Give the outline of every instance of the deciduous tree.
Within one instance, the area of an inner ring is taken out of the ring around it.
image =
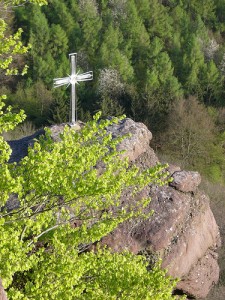
[[[116,297],[120,299],[133,299],[134,295],[139,298],[148,299],[172,299],[171,290],[175,282],[156,266],[148,273],[145,259],[128,253],[113,254],[108,250],[100,249],[96,252],[85,252],[89,245],[97,241],[110,232],[125,220],[142,215],[142,210],[148,203],[148,199],[143,199],[137,202],[130,201],[128,205],[121,203],[121,193],[127,190],[133,196],[147,184],[154,183],[161,184],[165,175],[161,166],[141,172],[136,166],[129,166],[127,159],[122,158],[115,148],[121,138],[112,138],[111,134],[106,132],[107,127],[118,121],[117,119],[96,122],[98,117],[94,121],[87,123],[79,132],[66,127],[59,142],[53,142],[47,131],[46,137],[35,143],[33,148],[29,149],[28,155],[17,165],[7,163],[9,156],[9,146],[1,139],[2,159],[0,167],[3,180],[7,185],[1,185],[1,204],[6,203],[6,208],[1,213],[0,275],[10,298],[15,299],[31,299],[35,298],[62,299],[112,299]],[[10,127],[5,121],[8,117],[8,124],[20,121],[23,117],[22,112],[20,116],[8,114],[1,116],[1,123],[4,130]],[[6,200],[11,193],[17,196],[17,208],[8,212]]]

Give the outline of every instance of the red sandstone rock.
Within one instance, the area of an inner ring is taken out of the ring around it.
[[[3,287],[2,284],[1,279],[0,282],[0,300],[7,300],[7,297]]]
[[[219,267],[217,263],[217,255],[209,250],[208,250],[204,256],[200,259],[199,259],[197,263],[185,277],[178,283],[177,288],[181,290],[187,294],[187,295],[194,296],[198,298],[205,298],[210,290],[214,284],[218,282],[219,276]]]
[[[115,136],[123,136],[127,134],[131,135],[130,136],[123,140],[117,149],[120,151],[122,150],[126,150],[125,155],[125,156],[129,157],[130,162],[131,161],[135,161],[139,155],[145,152],[149,149],[149,145],[151,138],[152,140],[152,135],[151,133],[146,126],[142,123],[137,123],[130,119],[126,119],[117,124],[109,127],[109,131]]]
[[[173,181],[169,184],[174,187],[178,190],[184,192],[195,192],[197,188],[201,182],[201,177],[199,173],[198,172],[186,171],[180,171],[176,172],[172,175]]]
[[[146,196],[150,196],[152,199],[147,211],[154,210],[154,215],[146,221],[138,220],[123,224],[107,237],[103,239],[103,243],[108,245],[116,251],[129,250],[135,253],[145,251],[152,253],[158,253],[163,260],[162,266],[167,268],[170,275],[182,278],[177,288],[190,295],[196,297],[205,297],[214,283],[218,282],[219,270],[216,252],[218,246],[220,246],[220,239],[219,230],[209,205],[209,200],[207,196],[198,190],[201,179],[199,172],[181,171],[177,166],[172,166],[167,169],[172,176],[173,180],[170,186],[158,187],[150,187],[144,191]],[[158,161],[153,150],[146,143],[146,138],[149,143],[151,136],[146,131],[146,127],[142,124],[138,123],[138,127],[132,120],[126,120],[116,128],[110,129],[116,137],[120,133],[133,132],[132,138],[125,140],[120,149],[126,150],[126,155],[140,167],[143,168],[154,166]],[[123,201],[130,201],[130,199],[126,199]]]

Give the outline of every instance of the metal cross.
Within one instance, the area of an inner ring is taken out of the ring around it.
[[[71,75],[68,75],[68,77],[54,79],[54,88],[59,87],[67,84],[67,88],[70,84],[71,86],[71,108],[72,118],[71,120],[72,124],[75,124],[77,120],[76,95],[75,86],[79,82],[92,80],[93,78],[93,72],[91,71],[81,74],[80,75],[78,71],[76,74],[76,71],[77,53],[71,53],[69,55],[71,67]]]

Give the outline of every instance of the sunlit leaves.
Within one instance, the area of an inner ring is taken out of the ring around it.
[[[7,27],[7,25],[3,19],[0,19],[0,69],[5,70],[6,75],[17,75],[19,70],[15,69],[17,68],[11,67],[11,65],[13,61],[13,55],[18,54],[23,54],[27,52],[29,48],[29,46],[27,47],[23,46],[22,42],[20,40],[22,32],[21,28],[13,35],[5,36],[5,32]],[[21,71],[24,75],[25,70]]]
[[[4,209],[1,214],[0,276],[7,291],[10,299],[114,299],[134,299],[135,295],[144,299],[172,299],[171,290],[175,283],[157,266],[149,273],[146,268],[146,263],[142,257],[137,257],[129,253],[113,254],[108,250],[98,249],[94,252],[86,251],[90,246],[112,231],[121,223],[134,217],[150,217],[143,214],[143,209],[149,203],[149,199],[131,201],[126,204],[122,202],[122,195],[125,190],[129,193],[131,199],[148,184],[161,184],[168,178],[163,166],[158,165],[151,169],[142,172],[135,166],[130,166],[123,153],[117,151],[117,146],[125,137],[114,137],[106,128],[120,121],[117,117],[109,120],[99,120],[101,114],[97,114],[94,119],[78,131],[66,126],[58,141],[53,141],[50,130],[46,130],[46,134],[29,149],[28,156],[22,159],[18,165],[7,163],[10,153],[10,149],[3,140],[1,142],[5,159],[1,163],[2,173],[8,180],[8,190],[0,184],[1,199],[7,200],[7,195],[14,193],[14,200],[20,201],[20,206],[11,211]],[[19,115],[12,114],[10,107],[7,113],[2,113],[2,129],[9,129],[24,118],[22,111]]]
[[[41,5],[39,6],[44,5],[48,4],[48,1],[47,0],[13,0],[12,3],[14,5],[20,5],[29,3]]]

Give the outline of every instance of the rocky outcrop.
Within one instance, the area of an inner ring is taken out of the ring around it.
[[[170,185],[176,189],[182,192],[194,192],[198,189],[197,188],[201,182],[201,178],[199,173],[198,172],[184,171],[176,171],[178,172],[174,172],[172,176],[173,180]]]
[[[143,195],[151,197],[151,202],[147,210],[154,210],[153,216],[147,220],[143,221],[139,220],[128,222],[123,224],[108,236],[104,238],[102,242],[110,246],[116,251],[127,249],[135,253],[148,253],[149,257],[158,256],[162,258],[162,266],[167,268],[169,274],[181,279],[176,288],[193,297],[200,298],[205,298],[212,286],[218,281],[219,275],[219,270],[216,251],[220,244],[220,239],[219,230],[209,205],[209,198],[202,192],[198,189],[201,179],[199,172],[182,171],[179,167],[173,166],[169,166],[168,170],[173,180],[168,186],[160,187],[156,186],[147,188],[143,191]],[[120,150],[125,150],[129,159],[143,169],[149,167],[153,166],[159,161],[149,144],[152,136],[144,124],[136,123],[129,119],[127,119],[111,129],[115,136],[127,133],[132,131],[132,137],[125,139],[120,146]]]
[[[147,186],[138,197],[151,197],[151,201],[149,205],[146,209],[148,212],[154,209],[154,213],[148,220],[132,220],[121,225],[113,232],[106,237],[102,239],[102,243],[109,246],[116,251],[129,250],[135,253],[143,253],[152,258],[157,257],[162,257],[162,266],[167,268],[169,274],[173,276],[181,279],[176,288],[193,297],[200,297],[204,298],[208,293],[213,284],[217,282],[219,277],[219,270],[216,251],[220,244],[220,239],[219,230],[209,205],[209,198],[197,188],[202,180],[198,172],[182,171],[179,167],[171,165],[168,170],[173,180],[169,185],[161,187],[157,186]],[[130,119],[125,119],[117,125],[109,126],[109,130],[115,138],[117,135],[131,134],[118,146],[118,150],[125,150],[124,155],[129,157],[130,163],[134,163],[143,169],[157,165],[158,159],[153,150],[149,145],[152,135],[145,125],[141,123],[136,123]],[[28,137],[19,141],[9,142],[13,150],[12,161],[19,161],[27,152],[26,146],[32,145],[33,137]],[[57,140],[58,135],[64,126],[55,126],[51,128],[54,140]],[[130,201],[130,198],[124,198],[124,201]]]

